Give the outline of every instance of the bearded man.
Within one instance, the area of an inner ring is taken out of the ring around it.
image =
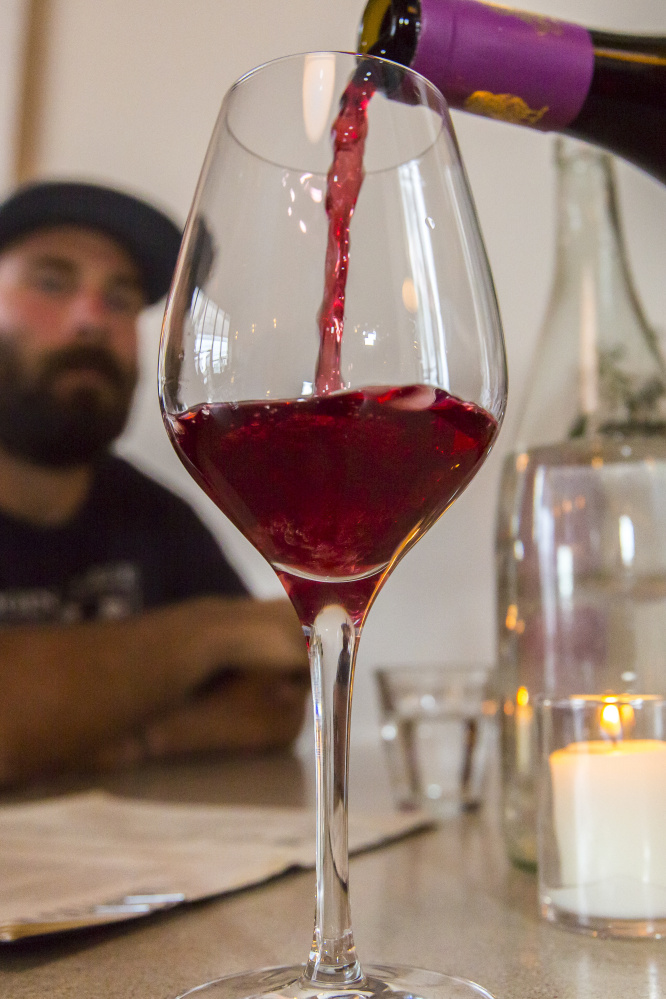
[[[206,528],[182,500],[112,453],[112,445],[126,425],[137,380],[138,319],[143,308],[156,302],[167,292],[180,245],[180,230],[162,211],[128,194],[92,184],[48,181],[21,188],[0,206],[0,663],[4,685],[0,706],[0,783],[16,783],[59,770],[117,763],[143,756],[206,751],[262,751],[290,745],[301,727],[308,685],[304,638],[288,601],[254,601]]]

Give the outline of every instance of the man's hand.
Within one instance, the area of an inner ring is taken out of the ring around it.
[[[307,672],[307,652],[304,634],[292,605],[285,599],[263,600],[210,597],[194,601],[192,621],[186,637],[196,647],[196,655],[200,667],[207,663],[209,676],[219,673],[221,669],[247,669],[252,671]]]
[[[200,666],[208,656],[214,667],[183,703],[148,721],[137,734],[131,734],[104,746],[92,764],[106,768],[124,765],[148,758],[166,758],[190,754],[216,752],[241,754],[286,748],[294,742],[301,730],[310,693],[310,678],[305,639],[292,605],[286,600],[261,601],[245,599],[223,600],[211,598],[199,602],[191,621],[193,630],[205,651],[199,650]]]
[[[289,748],[301,731],[310,695],[309,675],[299,670],[291,673],[267,672],[230,672],[219,677],[185,704],[148,724],[141,734],[127,737],[102,749],[92,765],[105,769],[131,764],[148,759],[165,759],[194,754],[218,753],[240,755]]]

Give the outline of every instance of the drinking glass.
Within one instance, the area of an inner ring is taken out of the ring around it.
[[[374,598],[394,566],[470,481],[491,449],[502,419],[506,400],[506,368],[500,322],[489,269],[447,108],[438,90],[414,72],[379,59],[344,53],[307,53],[267,63],[243,76],[225,96],[193,201],[166,310],[159,360],[159,391],[164,423],[177,453],[193,478],[275,569],[302,622],[311,664],[316,746],[316,888],[314,936],[305,965],[253,971],[212,981],[189,991],[229,999],[265,996],[299,999],[393,994],[448,999],[490,995],[480,986],[435,972],[360,964],[353,941],[348,894],[347,785],[352,679],[361,629]]]

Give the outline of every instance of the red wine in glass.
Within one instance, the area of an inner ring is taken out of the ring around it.
[[[269,561],[278,574],[304,623],[311,624],[319,610],[335,595],[358,626],[375,589],[401,548],[416,541],[468,482],[485,456],[498,428],[495,420],[482,409],[429,386],[413,386],[398,388],[374,388],[287,401],[204,404],[170,418],[171,433],[194,478],[236,526]]]

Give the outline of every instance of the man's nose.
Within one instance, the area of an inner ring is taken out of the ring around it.
[[[72,328],[78,337],[89,339],[103,339],[111,333],[111,313],[102,293],[92,290],[82,290],[72,299],[70,311],[70,320]]]

